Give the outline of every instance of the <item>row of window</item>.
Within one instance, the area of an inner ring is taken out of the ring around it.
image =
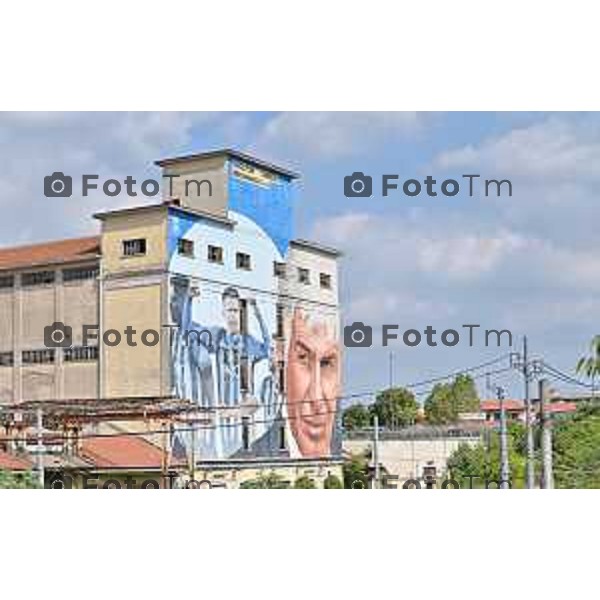
[[[213,245],[207,245],[207,259],[209,263],[223,264],[224,260],[223,258],[224,254],[222,247]],[[178,239],[178,254],[192,258],[195,256],[194,249],[194,242],[183,238]],[[241,252],[236,252],[236,269],[252,270],[252,260],[249,254]],[[273,266],[273,273],[276,278],[287,279],[288,272],[287,263],[274,261]],[[307,268],[297,267],[297,276],[299,283],[309,285],[311,282],[310,270]],[[330,274],[321,272],[319,275],[319,284],[322,289],[331,289],[332,282]],[[137,242],[145,240],[129,240],[129,242]]]
[[[92,346],[88,347],[84,346],[80,346],[63,349],[63,360],[66,362],[78,362],[89,361],[98,359],[98,347]],[[22,365],[37,364],[50,364],[55,362],[56,356],[56,349],[39,349],[35,350],[28,350],[22,351]],[[14,353],[12,352],[0,352],[0,367],[10,367],[14,366]]]
[[[52,270],[43,270],[41,271],[30,272],[21,274],[21,286],[24,287],[53,284],[56,279],[56,271]],[[62,270],[62,277],[64,282],[80,281],[97,278],[99,271],[98,267],[81,267],[67,268]],[[0,276],[0,289],[14,288],[16,279],[14,274]]]

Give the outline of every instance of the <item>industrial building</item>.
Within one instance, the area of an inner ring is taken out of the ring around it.
[[[299,174],[235,150],[221,150],[157,161],[163,175],[163,197],[157,202],[95,214],[99,231],[97,236],[0,249],[0,401],[6,451],[27,446],[36,430],[47,455],[44,437],[61,440],[54,452],[75,457],[88,437],[135,432],[162,449],[166,470],[172,456],[186,456],[192,476],[215,477],[232,485],[266,470],[275,470],[290,480],[305,473],[318,480],[340,472],[341,448],[338,407],[342,391],[339,334],[338,251],[295,237],[293,220]],[[32,417],[41,413],[43,436]]]

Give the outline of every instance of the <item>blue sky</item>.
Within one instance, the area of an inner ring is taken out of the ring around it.
[[[344,252],[341,269],[344,322],[398,323],[401,329],[434,326],[438,331],[476,322],[484,328],[510,328],[518,339],[527,333],[532,351],[569,372],[598,328],[600,282],[600,245],[596,236],[597,192],[600,175],[600,117],[585,113],[1,113],[0,118],[0,199],[4,217],[0,225],[0,243],[7,245],[92,233],[96,227],[91,212],[132,203],[130,198],[45,199],[42,194],[42,176],[59,169],[67,173],[97,172],[102,176],[156,176],[155,158],[231,145],[302,171],[303,179],[297,207],[296,234],[336,246]],[[462,345],[452,348],[422,346],[411,349],[394,342],[391,348],[351,349],[345,353],[345,393],[376,390],[388,383],[389,349],[394,351],[394,380],[399,385],[474,365],[499,355],[499,350]],[[398,173],[403,178],[434,176],[437,180],[478,172],[483,177],[513,180],[513,198],[402,196],[348,199],[343,196],[343,176],[358,170],[373,174]],[[515,373],[494,379],[516,394],[522,388]]]

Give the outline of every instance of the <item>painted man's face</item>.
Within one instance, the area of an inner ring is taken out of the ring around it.
[[[336,409],[340,383],[339,345],[324,325],[310,325],[298,308],[294,313],[287,365],[287,402],[290,425],[302,457],[317,457],[330,455]]]
[[[238,298],[226,296],[223,300],[223,315],[227,331],[231,334],[238,334],[240,331],[240,315],[241,311],[240,306],[240,302]]]

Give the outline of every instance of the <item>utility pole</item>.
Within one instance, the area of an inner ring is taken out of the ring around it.
[[[196,456],[196,416],[194,415],[191,420],[191,435],[190,464],[190,482],[189,487],[191,488],[195,486]]]
[[[527,489],[533,489],[535,484],[534,461],[534,440],[533,435],[530,392],[529,384],[530,380],[530,376],[528,359],[527,336],[523,337],[523,363],[524,389],[524,395],[526,419],[526,485]]]
[[[542,471],[540,485],[541,489],[553,489],[554,485],[553,472],[552,439],[552,429],[551,416],[547,413],[546,398],[546,383],[545,379],[539,379],[539,386],[540,412],[541,434],[542,464]]]
[[[533,489],[535,485],[534,435],[533,434],[533,416],[532,403],[530,395],[530,383],[533,377],[541,372],[541,365],[538,359],[531,360],[528,353],[528,348],[527,337],[523,337],[523,348],[522,355],[517,352],[511,354],[511,364],[523,375],[524,381],[524,394],[526,437],[526,479],[525,484],[528,489]]]
[[[393,352],[390,352],[389,357],[389,389],[392,389],[394,384],[394,356]]]
[[[36,432],[37,436],[36,453],[36,468],[39,484],[41,488],[44,488],[45,482],[45,477],[43,459],[43,416],[41,407],[36,409]]]
[[[379,488],[380,477],[379,456],[379,425],[378,416],[374,414],[374,423],[373,446],[374,474],[373,489]]]
[[[496,391],[500,409],[500,459],[501,463],[500,480],[500,489],[510,489],[510,484],[509,480],[510,476],[510,472],[508,454],[507,426],[506,419],[506,412],[504,403],[505,395],[505,390],[501,387],[497,387]]]

